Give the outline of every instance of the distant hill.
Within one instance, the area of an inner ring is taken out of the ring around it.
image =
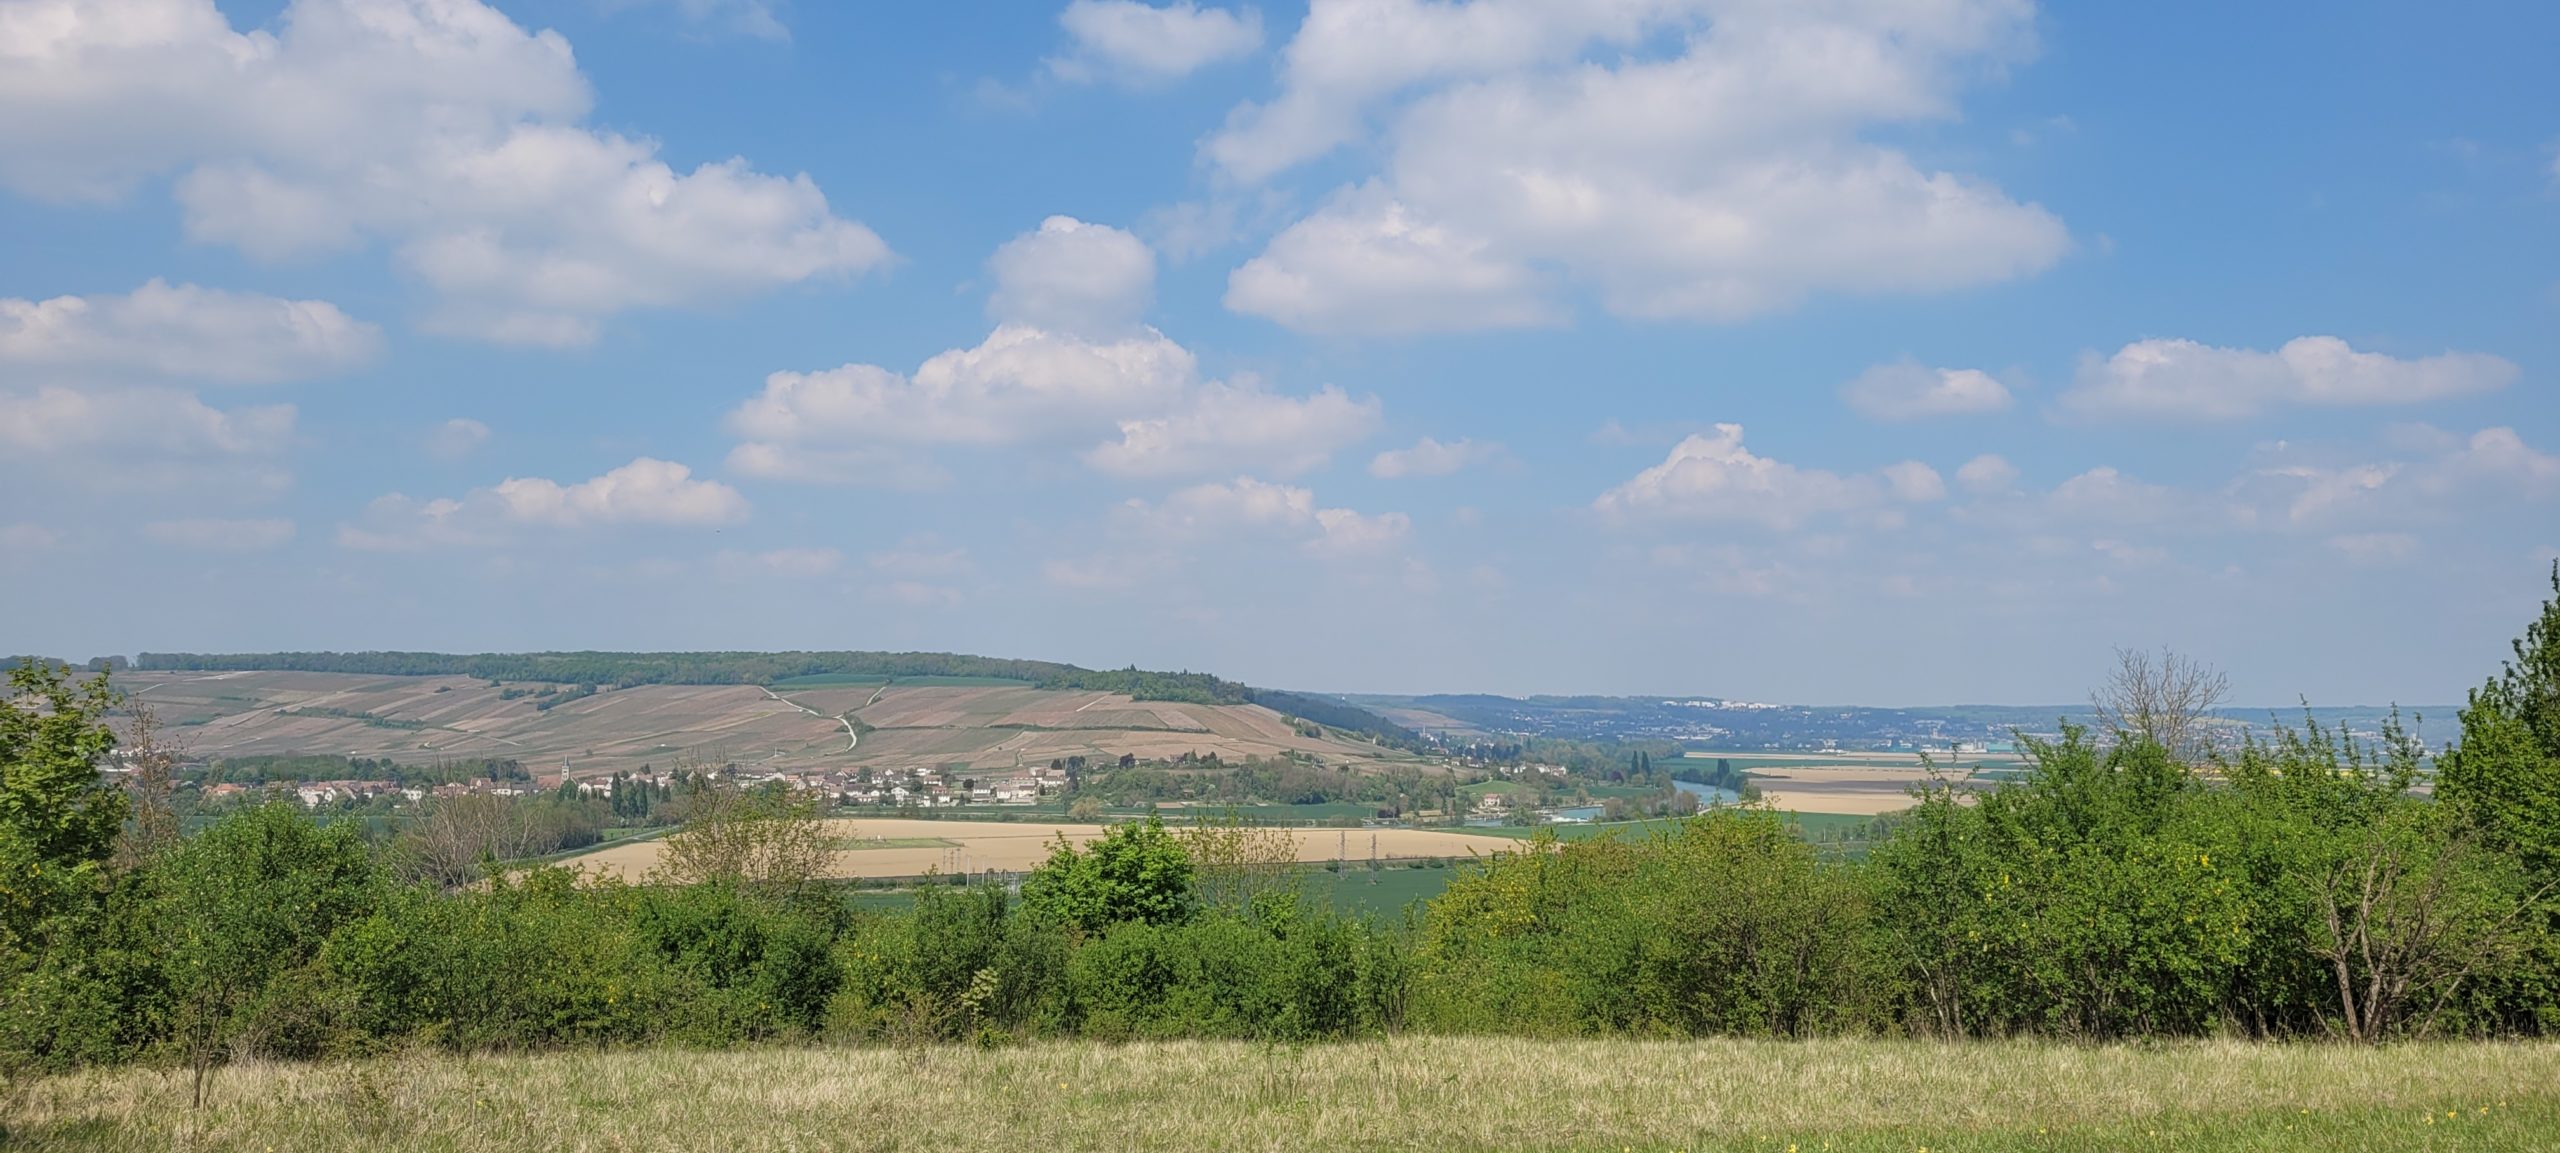
[[[1175,702],[1208,705],[1256,705],[1398,748],[1419,749],[1428,742],[1413,730],[1336,696],[1256,688],[1205,673],[1088,669],[1065,663],[928,652],[823,651],[753,652],[622,652],[594,651],[458,654],[393,651],[325,652],[214,653],[141,653],[130,662],[134,670],[174,672],[297,672],[392,676],[458,676],[490,681],[629,688],[651,685],[690,686],[746,685],[768,687],[815,678],[978,680],[1049,690],[1116,693],[1138,702]]]
[[[2065,723],[2088,725],[2095,721],[2086,703],[2037,706],[1954,706],[1907,708],[1773,704],[1688,696],[1536,696],[1517,698],[1481,694],[1395,695],[1353,694],[1347,701],[1410,728],[1441,736],[1488,734],[1524,735],[1574,740],[1677,740],[1704,748],[1757,749],[1818,747],[1829,741],[1844,749],[1930,749],[1960,742],[2002,747],[2017,733],[2053,734]],[[2234,733],[2265,730],[2279,724],[2301,727],[2307,719],[2351,733],[2374,734],[2393,713],[2392,708],[2368,706],[2313,708],[2228,707],[2214,712]],[[2448,705],[2398,709],[2402,722],[2423,738],[2420,717],[2450,722],[2457,711]]]

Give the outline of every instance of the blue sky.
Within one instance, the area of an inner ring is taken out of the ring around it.
[[[2227,668],[2246,702],[2447,702],[2488,673],[2540,598],[2560,537],[2560,90],[2548,63],[2560,12],[2540,4],[2036,6],[2023,0],[1344,0],[1259,6],[1111,1],[899,6],[707,0],[0,0],[0,648],[71,655],[177,649],[918,648],[1213,671],[1262,684],[1355,691],[1661,692],[1848,704],[2076,700],[2116,646],[2170,645]]]

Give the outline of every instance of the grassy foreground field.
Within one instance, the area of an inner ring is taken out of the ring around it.
[[[0,1146],[12,1150],[428,1151],[588,1151],[1023,1150],[1536,1149],[1933,1150],[2515,1150],[2552,1148],[2560,1136],[2560,1044],[2434,1044],[2369,1049],[2212,1043],[2100,1048],[2017,1042],[1958,1046],[1883,1041],[1541,1042],[1509,1039],[1410,1038],[1294,1049],[1241,1043],[1059,1044],[996,1050],[789,1049],[736,1053],[632,1052],[513,1057],[412,1057],[349,1065],[238,1067],[220,1074],[209,1110],[191,1114],[183,1072],[120,1069],[23,1085]]]

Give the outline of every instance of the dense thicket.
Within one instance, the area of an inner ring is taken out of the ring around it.
[[[287,804],[248,808],[123,867],[113,849],[124,801],[94,773],[106,746],[104,689],[35,665],[17,669],[0,737],[0,1061],[47,1067],[130,1060],[321,1055],[416,1043],[472,1048],[825,1036],[895,1042],[1042,1036],[1328,1038],[1402,1029],[1487,1033],[1800,1036],[1839,1033],[2117,1038],[2229,1035],[2373,1040],[2430,1033],[2548,1036],[2560,1031],[2551,787],[2560,753],[2560,569],[2552,602],[2502,674],[2476,694],[2432,784],[2425,753],[2396,728],[2366,740],[2312,724],[2202,765],[2127,733],[2026,742],[2026,776],[1985,792],[1935,787],[1863,858],[1822,853],[1765,808],[1717,809],[1647,835],[1562,844],[1548,836],[1468,870],[1418,914],[1390,922],[1347,917],[1307,900],[1248,827],[1190,837],[1150,819],[1056,854],[1013,893],[995,884],[930,887],[904,912],[867,912],[808,876],[808,827],[773,840],[744,827],[679,832],[701,867],[645,885],[585,884],[554,868],[468,885],[413,880],[397,852]],[[789,803],[745,800],[697,816],[782,827],[811,817]]]

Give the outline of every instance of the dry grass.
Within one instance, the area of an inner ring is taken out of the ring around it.
[[[223,1073],[207,1112],[189,1113],[183,1074],[131,1069],[60,1078],[30,1086],[0,1147],[31,1150],[593,1151],[1020,1150],[1544,1149],[1955,1150],[2091,1149],[2549,1149],[2560,1132],[2560,1045],[2453,1044],[2367,1049],[2225,1043],[2099,1048],[2020,1043],[1955,1046],[1883,1041],[1540,1042],[1494,1039],[1407,1039],[1294,1049],[1233,1043],[1059,1044],[997,1050],[774,1050],[716,1055],[660,1051],[527,1057],[413,1057],[350,1065],[241,1067]]]

